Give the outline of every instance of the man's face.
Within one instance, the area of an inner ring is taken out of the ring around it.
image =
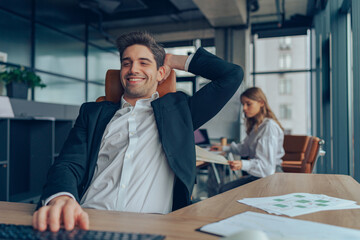
[[[121,70],[120,72],[121,82],[124,88],[124,99],[130,103],[135,103],[137,99],[150,98],[157,88],[159,80],[160,82],[164,76],[165,72],[163,67],[157,68],[156,62],[152,53],[146,46],[136,44],[126,48],[123,54],[121,64]]]

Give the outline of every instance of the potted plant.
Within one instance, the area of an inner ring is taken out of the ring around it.
[[[18,68],[12,67],[8,67],[5,71],[0,73],[0,81],[4,82],[6,86],[7,90],[7,97],[20,98],[27,99],[28,92],[28,88],[39,87],[44,88],[46,85],[42,82],[40,77],[36,75],[33,71],[29,71],[23,67]]]

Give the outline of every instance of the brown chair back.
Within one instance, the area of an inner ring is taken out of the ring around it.
[[[312,137],[313,140],[309,154],[307,159],[305,172],[308,173],[312,173],[317,159],[318,157],[319,152],[320,148],[320,138],[316,137]]]
[[[105,83],[105,96],[100,96],[102,97],[97,98],[96,102],[107,101],[115,102],[116,103],[120,101],[124,91],[120,81],[120,70],[109,69],[106,74]],[[161,97],[170,92],[176,92],[176,75],[174,70],[172,70],[169,76],[163,81],[158,85],[157,90],[159,94],[160,98]]]
[[[283,158],[282,168],[285,172],[312,173],[321,149],[320,145],[322,141],[317,137],[311,136],[289,135],[284,135],[284,146],[285,154]]]
[[[285,151],[285,154],[282,159],[283,159],[282,167],[284,172],[304,172],[306,167],[305,160],[309,153],[309,146],[311,146],[312,145],[308,143],[312,140],[310,136],[295,135],[285,135],[284,138],[284,142],[283,146]]]

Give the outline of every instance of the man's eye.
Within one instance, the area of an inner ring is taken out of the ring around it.
[[[148,65],[148,63],[146,62],[141,62],[142,65]]]
[[[130,65],[130,63],[123,63],[122,66],[126,66],[125,67]]]

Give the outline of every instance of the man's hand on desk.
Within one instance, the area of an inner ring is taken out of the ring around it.
[[[34,213],[33,218],[33,227],[40,231],[45,231],[49,225],[49,229],[53,232],[57,232],[60,228],[61,223],[63,223],[66,230],[72,230],[76,226],[82,229],[87,230],[89,229],[89,219],[88,215],[74,199],[68,196],[60,196],[51,200],[47,206],[42,207]]]

